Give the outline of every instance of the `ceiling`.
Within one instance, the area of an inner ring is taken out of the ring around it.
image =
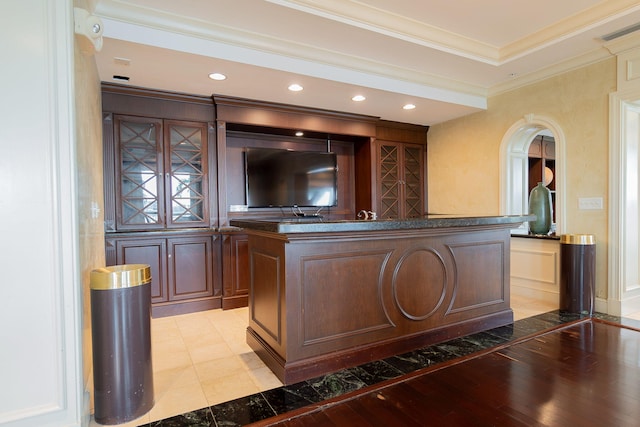
[[[611,56],[602,37],[623,30],[629,31],[640,22],[640,1],[621,0],[214,0],[89,0],[90,6],[104,23],[104,47],[95,55],[101,81],[208,96],[218,94],[369,115],[402,122],[432,125],[486,109],[488,97]],[[212,72],[225,73],[227,80],[213,81],[207,77]],[[304,91],[292,92],[286,89],[292,82],[304,86]],[[350,99],[357,94],[363,94],[367,100],[357,103]],[[402,110],[407,102],[416,105],[414,110]]]

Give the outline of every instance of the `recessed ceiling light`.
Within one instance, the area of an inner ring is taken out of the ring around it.
[[[295,137],[296,136],[300,137],[304,135],[304,132],[300,131],[298,131],[295,133]]]
[[[302,91],[303,89],[303,87],[301,85],[297,84],[292,84],[287,88],[291,91],[297,92],[298,91]]]
[[[407,110],[411,110],[416,108],[417,107],[413,104],[409,104],[411,103],[405,105],[404,104],[403,109]]]
[[[211,73],[210,75],[209,73],[209,78],[213,80],[220,81],[224,80],[227,78],[226,75],[225,75],[221,73]]]
[[[351,99],[356,102],[360,102],[365,100],[366,98],[365,96],[361,95],[356,95],[351,98]]]

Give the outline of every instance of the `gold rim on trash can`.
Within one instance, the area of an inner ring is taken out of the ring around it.
[[[566,244],[581,245],[595,245],[595,236],[588,234],[565,234],[560,236],[560,243]]]
[[[92,270],[90,276],[90,288],[94,290],[104,290],[129,288],[145,284],[151,282],[151,275],[150,266],[145,264],[126,264],[122,265],[103,267]]]

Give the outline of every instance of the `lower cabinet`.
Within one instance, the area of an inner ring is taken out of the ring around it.
[[[248,304],[248,298],[250,278],[250,274],[248,256],[248,236],[242,233],[234,232],[227,233],[223,232],[222,237],[223,263],[223,287],[222,308],[226,310],[241,307],[246,307]]]
[[[134,264],[150,264],[152,279],[152,316],[159,317],[211,309],[220,308],[222,299],[221,274],[221,260],[220,235],[216,233],[198,233],[175,236],[170,233],[160,233],[152,237],[144,236],[144,233],[134,233],[128,236],[107,237],[106,242],[107,265]]]

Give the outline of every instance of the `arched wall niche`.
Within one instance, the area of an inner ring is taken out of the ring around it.
[[[530,113],[526,115],[510,127],[502,139],[500,150],[500,211],[502,215],[516,215],[528,213],[528,156],[529,146],[535,136],[543,133],[553,136],[555,140],[556,156],[555,164],[556,196],[556,233],[560,234],[564,232],[566,212],[565,205],[566,196],[565,185],[565,157],[566,143],[564,134],[560,126],[554,121],[547,117]],[[520,228],[512,230],[514,234],[527,234],[529,225],[525,223]]]

